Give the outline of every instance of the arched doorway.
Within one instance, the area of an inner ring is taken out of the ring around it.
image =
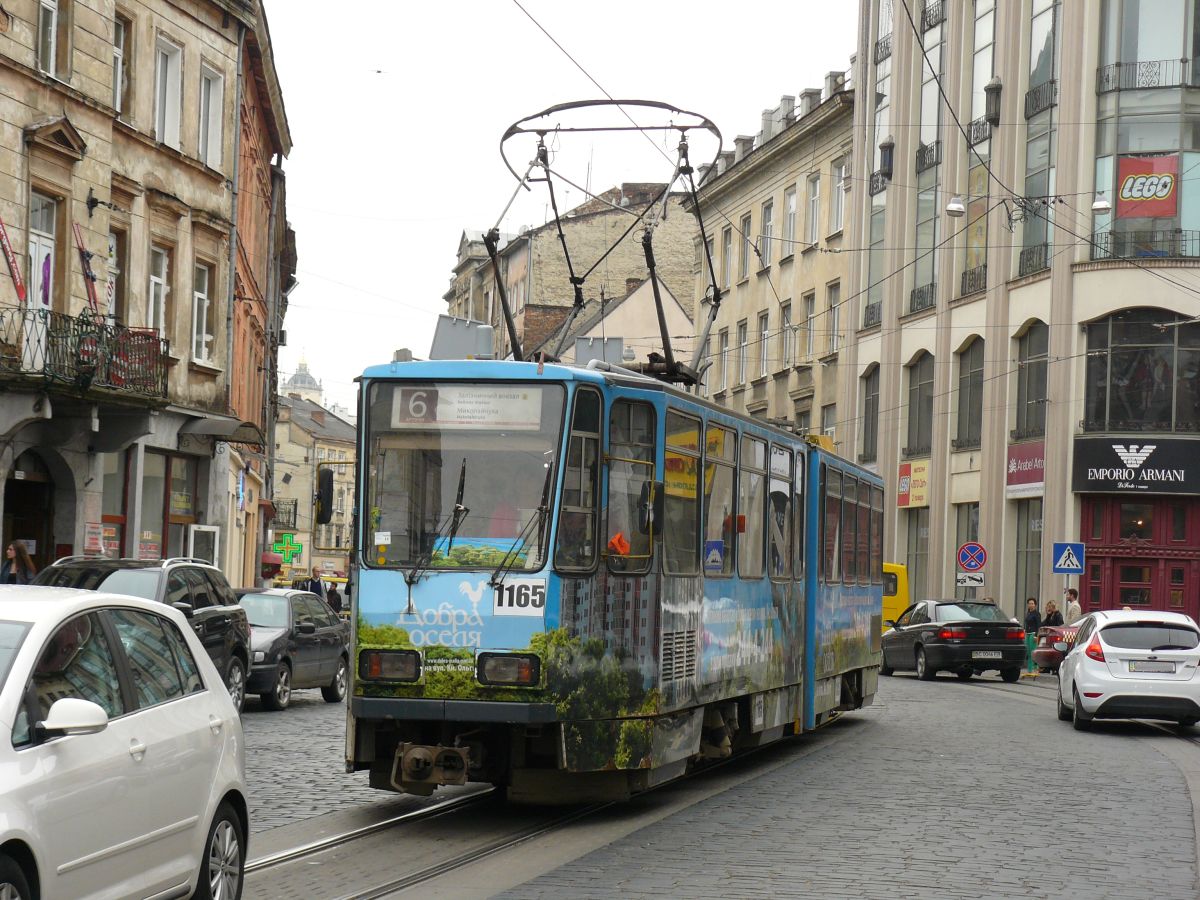
[[[55,559],[55,548],[53,544],[54,524],[54,480],[44,460],[35,451],[27,450],[18,457],[5,483],[3,513],[3,545],[13,540],[22,540],[39,570]]]

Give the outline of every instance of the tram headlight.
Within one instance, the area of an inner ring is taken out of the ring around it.
[[[414,682],[419,680],[421,673],[421,661],[419,653],[413,650],[364,650],[359,654],[358,667],[359,677],[366,680]]]
[[[534,686],[538,684],[540,679],[540,659],[535,655],[523,654],[481,653],[477,658],[476,667],[477,680],[486,685],[503,685]]]

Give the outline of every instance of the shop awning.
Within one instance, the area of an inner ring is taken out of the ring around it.
[[[281,554],[270,551],[264,551],[261,555],[261,564],[265,565],[282,566],[283,564],[283,557]]]
[[[255,423],[228,416],[210,415],[203,418],[196,418],[181,427],[178,433],[212,437],[216,440],[235,443],[244,443],[262,445],[266,443],[263,433]]]

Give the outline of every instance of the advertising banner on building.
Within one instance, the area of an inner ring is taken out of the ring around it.
[[[1008,445],[1006,479],[1006,497],[1011,498],[1042,496],[1044,492],[1045,441],[1037,441]]]
[[[1135,435],[1126,437],[1075,438],[1074,445],[1072,491],[1079,493],[1200,494],[1200,441]]]
[[[897,507],[907,508],[924,507],[929,506],[929,478],[930,460],[914,460],[900,464],[897,492]]]
[[[1118,158],[1117,198],[1116,213],[1117,218],[1174,217],[1178,215],[1178,155],[1148,157],[1124,156]]]

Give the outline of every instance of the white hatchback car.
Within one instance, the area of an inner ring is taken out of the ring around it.
[[[1149,610],[1111,610],[1094,612],[1080,621],[1075,641],[1060,664],[1058,688],[1058,719],[1073,722],[1076,729],[1085,730],[1094,719],[1140,718],[1173,721],[1186,728],[1200,721],[1200,627],[1186,614]]]
[[[194,896],[206,900],[237,900],[241,893],[249,827],[244,776],[244,746],[240,720],[223,681],[181,613],[162,604],[110,593],[46,587],[0,585],[0,898],[168,898]]]

